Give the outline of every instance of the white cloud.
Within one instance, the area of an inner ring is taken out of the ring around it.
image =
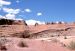
[[[2,9],[1,7],[0,10]]]
[[[3,11],[11,14],[18,14],[20,11],[20,9],[16,9],[8,8],[3,8]]]
[[[0,15],[1,18],[3,16],[1,15]]]
[[[1,16],[0,14],[0,18],[3,18],[2,14]]]
[[[1,0],[0,1],[0,7],[2,7],[4,5],[10,5],[12,3],[7,1]]]
[[[31,10],[30,9],[26,9],[23,11],[27,12],[31,12]]]
[[[20,9],[16,9],[8,8],[3,8],[3,11],[7,13],[5,16],[6,19],[14,19],[12,20],[16,19],[16,13],[17,15],[20,11]]]
[[[36,14],[38,15],[36,16],[41,16],[43,14],[40,12]]]
[[[17,0],[16,1],[16,3],[19,3],[21,1]]]
[[[7,14],[5,15],[6,19],[13,19],[14,20],[16,16],[13,14]]]
[[[15,20],[22,20],[24,19],[18,18],[17,19],[15,14],[7,14],[4,16],[0,15],[0,18],[8,19]]]
[[[35,23],[41,24],[45,24],[45,22],[37,21],[38,20],[34,20],[30,19],[32,20],[26,20],[26,23],[29,25],[35,25]]]
[[[2,7],[5,5],[10,5],[12,3],[7,1],[1,0],[0,1],[0,11],[2,8],[3,11],[7,13],[7,14],[3,16],[1,15],[0,14],[0,18],[8,19],[19,20],[23,20],[19,18],[16,18],[16,13],[17,15],[20,11],[20,9],[18,9],[6,8]],[[16,1],[19,2],[18,0]]]
[[[0,10],[2,10],[3,6],[8,5],[10,5],[12,3],[7,1],[1,0],[0,1]]]
[[[14,19],[17,20],[22,20],[24,19],[18,18]]]
[[[5,16],[0,15],[0,18],[4,18],[5,20]]]

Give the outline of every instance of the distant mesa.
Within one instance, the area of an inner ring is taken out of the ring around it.
[[[0,18],[0,25],[26,25],[27,27],[27,25],[26,21],[25,21],[21,19],[10,19]],[[49,25],[60,24],[68,24],[65,22],[61,21],[57,21],[55,22],[45,22],[44,26],[45,25]],[[36,26],[41,25],[39,23],[35,23],[34,26]],[[72,24],[75,24],[75,22],[72,22]]]
[[[54,22],[48,22],[44,23],[47,25],[52,24],[66,24],[66,22],[61,21],[58,21]]]
[[[0,18],[0,25],[25,25],[23,24],[27,25],[25,21],[23,20],[18,20],[8,19]]]
[[[57,24],[64,24],[66,22],[60,21],[56,21]]]

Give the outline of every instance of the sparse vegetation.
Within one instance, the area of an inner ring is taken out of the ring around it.
[[[48,25],[51,23],[49,22],[44,23],[47,25]]]
[[[67,39],[66,35],[65,37],[64,35],[64,39]]]
[[[7,51],[7,49],[5,45],[3,46],[1,46],[0,49],[2,51]]]
[[[49,36],[54,37],[54,35],[51,35]]]
[[[67,45],[68,48],[74,50],[75,50],[75,41],[71,41],[69,45]]]
[[[67,45],[62,42],[60,42],[61,46],[66,47],[66,46]]]
[[[39,25],[37,24],[39,23],[35,23],[35,26]]]
[[[57,36],[60,37],[59,33]]]
[[[30,37],[30,31],[29,30],[25,30],[22,34],[21,36],[22,38],[26,38]]]
[[[0,38],[0,50],[3,51],[1,50],[7,51],[6,44],[6,43],[10,41],[11,40],[9,40],[5,38],[7,37],[3,36],[1,37]]]
[[[22,41],[17,45],[20,47],[28,47],[28,45]]]
[[[24,24],[27,26],[28,26],[26,22],[24,20]]]
[[[67,40],[67,35],[66,34],[63,35],[65,40],[66,38]]]
[[[54,42],[58,42],[58,41],[56,38],[52,38],[51,41]]]

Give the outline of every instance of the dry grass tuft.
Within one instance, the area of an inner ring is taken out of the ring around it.
[[[75,50],[75,41],[71,41],[69,45],[67,45],[68,48],[74,50]]]

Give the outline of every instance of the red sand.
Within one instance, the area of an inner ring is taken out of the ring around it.
[[[55,42],[55,43],[51,41],[50,42],[48,41],[37,40],[29,39],[25,39],[24,42],[29,46],[27,47],[19,47],[18,44],[20,41],[20,39],[16,39],[18,38],[14,39],[13,38],[14,42],[12,45],[8,46],[8,51],[72,51],[70,50],[65,47],[64,47],[60,44]]]

